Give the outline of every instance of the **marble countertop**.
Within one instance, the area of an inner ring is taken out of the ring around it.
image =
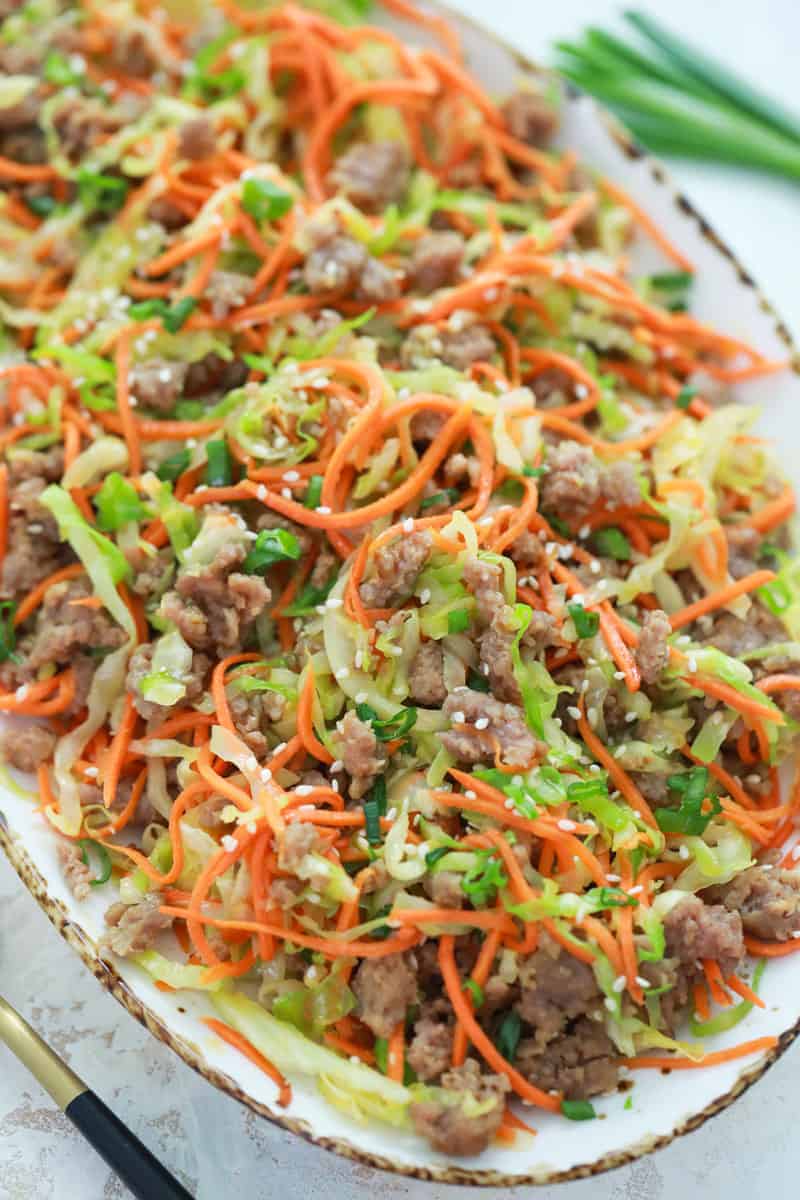
[[[336,1200],[373,1196],[385,1200],[465,1200],[467,1189],[421,1184],[352,1165],[284,1133],[215,1090],[145,1031],[105,992],[62,941],[4,860],[0,860],[0,977],[4,994],[201,1200],[224,1200],[238,1194],[255,1200],[330,1197]],[[658,1200],[673,1195],[732,1200],[769,1195],[770,1200],[795,1200],[797,1154],[793,1115],[800,1109],[800,1046],[796,1046],[730,1110],[658,1154],[599,1179],[540,1190],[541,1200]],[[0,1200],[124,1200],[127,1193],[11,1055],[0,1047]],[[799,188],[784,183],[696,165],[675,164],[673,175],[750,269],[796,333],[800,335],[800,297],[795,266]],[[795,48],[800,36],[800,10],[794,0],[705,0],[656,0],[641,5],[684,29],[800,108]],[[552,38],[572,35],[586,22],[611,23],[617,6],[612,0],[564,0],[555,6],[517,0],[495,5],[486,0],[452,0],[453,5],[492,25],[513,44],[541,58]],[[492,1189],[482,1193],[490,1200],[509,1195]]]

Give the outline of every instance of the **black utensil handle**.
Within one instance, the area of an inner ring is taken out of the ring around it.
[[[137,1138],[92,1091],[87,1090],[76,1097],[65,1109],[65,1113],[100,1155],[139,1200],[192,1200],[190,1193],[180,1184]]]

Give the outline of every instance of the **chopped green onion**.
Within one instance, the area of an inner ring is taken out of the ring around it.
[[[451,852],[451,846],[446,845],[437,847],[426,854],[425,861],[427,867],[431,868],[442,858]]]
[[[416,707],[403,707],[392,717],[383,720],[379,719],[374,709],[368,704],[361,702],[356,705],[356,714],[360,720],[370,724],[374,733],[379,741],[390,741],[403,736],[411,730],[416,722],[418,713]]]
[[[257,221],[272,221],[284,216],[293,206],[293,197],[268,179],[249,178],[244,181],[242,192],[242,208]]]
[[[678,408],[686,410],[698,393],[698,389],[691,385],[684,385],[681,389],[676,399],[676,404]]]
[[[588,611],[581,605],[572,604],[567,606],[568,612],[573,621],[578,638],[583,639],[595,636],[599,628],[599,616],[596,612]]]
[[[460,498],[461,493],[456,488],[446,488],[422,499],[420,503],[420,511],[423,511],[435,505],[444,504],[451,505],[456,503]]]
[[[93,854],[97,858],[99,873],[89,881],[91,887],[101,886],[109,880],[112,870],[112,861],[109,853],[105,846],[91,839],[79,839],[77,844],[81,847],[81,858],[84,865],[89,867],[89,854]]]
[[[386,781],[382,775],[376,778],[371,790],[371,798],[377,804],[380,815],[385,817],[387,809]]]
[[[369,845],[379,845],[382,841],[382,835],[380,825],[380,812],[378,803],[373,799],[365,802],[363,806],[365,821],[366,838]]]
[[[607,887],[596,887],[585,893],[585,898],[592,906],[594,911],[600,911],[608,909],[628,907],[635,907],[639,904],[637,898],[628,894],[620,889]]]
[[[177,301],[163,316],[163,326],[170,333],[177,333],[183,326],[188,318],[197,306],[197,301],[194,297],[186,296]]]
[[[225,487],[230,486],[233,480],[233,465],[226,439],[224,437],[206,443],[207,464],[205,472],[205,484],[210,487]]]
[[[472,997],[474,1008],[479,1008],[483,1005],[485,997],[483,990],[476,980],[469,978],[464,981],[463,990],[469,992]]]
[[[611,526],[598,530],[595,534],[593,540],[597,553],[604,556],[613,558],[619,561],[629,561],[631,557],[631,545],[626,535],[618,527]]]
[[[377,1068],[381,1073],[386,1074],[388,1069],[388,1040],[380,1037],[376,1037],[374,1042],[373,1049]]]
[[[184,471],[188,469],[191,459],[190,450],[184,447],[163,461],[156,470],[157,477],[164,482],[174,483]]]
[[[133,484],[117,472],[112,472],[105,479],[94,499],[94,503],[98,513],[98,525],[101,530],[114,532],[133,522],[140,522],[146,511]]]
[[[148,320],[157,317],[161,318],[164,328],[171,333],[177,333],[197,306],[197,300],[193,297],[186,296],[179,300],[171,307],[161,298],[154,298],[135,303],[129,307],[129,315],[135,320]]]
[[[655,812],[657,823],[663,832],[676,833],[698,836],[702,835],[714,815],[721,811],[721,806],[717,798],[712,798],[710,811],[703,811],[709,780],[708,768],[695,766],[688,771],[667,778],[668,789],[679,794],[681,798],[678,808],[660,808]]]
[[[91,171],[87,168],[80,168],[77,173],[78,197],[81,203],[87,210],[110,214],[117,212],[125,202],[129,186],[124,179]]]
[[[316,586],[309,582],[304,585],[294,602],[284,610],[284,616],[291,617],[308,615],[312,612],[326,600],[336,580],[335,572],[322,586]]]
[[[310,478],[307,490],[303,502],[305,507],[311,509],[315,509],[319,506],[320,502],[323,484],[323,480],[321,476],[315,475]]]
[[[633,1106],[633,1099],[632,1095],[628,1095],[624,1103],[623,1108],[628,1111],[632,1110]]]
[[[25,203],[29,210],[38,216],[45,218],[49,216],[55,211],[58,206],[56,199],[52,196],[46,194],[44,195],[35,195],[25,198]]]
[[[521,1037],[522,1027],[521,1018],[517,1012],[511,1010],[505,1014],[499,1027],[495,1040],[498,1051],[507,1062],[513,1063]]]
[[[475,862],[461,878],[461,888],[476,908],[486,905],[499,889],[506,886],[508,880],[501,863],[492,851],[478,851],[475,856]]]
[[[522,470],[523,475],[527,477],[539,478],[543,476],[545,472],[545,468],[541,466],[532,467],[525,465]]]
[[[300,559],[301,545],[296,535],[289,531],[277,528],[273,529],[261,530],[246,557],[243,564],[243,570],[249,574],[263,573],[268,567],[278,562]]]
[[[489,681],[485,676],[478,672],[470,669],[467,675],[467,686],[472,690],[484,693],[488,693],[490,689]]]
[[[455,634],[463,632],[470,627],[470,613],[468,609],[456,609],[449,612],[447,616],[448,624],[448,634]]]
[[[84,71],[76,70],[68,57],[55,50],[50,50],[45,57],[42,74],[46,81],[61,87],[79,86],[84,78]]]
[[[16,645],[16,637],[14,621],[17,605],[14,600],[5,600],[0,602],[0,662],[5,662],[10,660],[15,662],[20,661],[15,653]]]
[[[584,1100],[561,1100],[561,1111],[564,1116],[571,1120],[578,1121],[588,1120],[596,1118],[597,1114],[591,1102]]]

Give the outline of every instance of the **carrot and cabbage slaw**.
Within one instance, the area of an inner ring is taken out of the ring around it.
[[[770,1037],[707,1053],[700,1038],[724,1032],[762,1003],[745,965],[800,947],[800,878],[791,841],[800,789],[782,792],[776,768],[790,756],[800,717],[800,588],[788,530],[796,499],[753,430],[755,409],[730,402],[725,389],[784,367],[689,315],[693,265],[628,195],[550,143],[558,122],[555,86],[533,80],[501,103],[470,76],[453,29],[403,0],[383,4],[422,50],[366,20],[365,5],[339,0],[313,5],[74,5],[28,0],[0,25],[0,197],[2,357],[0,711],[28,719],[5,737],[7,760],[37,774],[42,812],[58,834],[67,878],[77,895],[108,893],[109,952],[132,955],[163,989],[204,989],[220,1013],[208,1026],[271,1074],[288,1104],[292,1072],[312,1073],[328,1099],[355,1117],[412,1125],[438,1149],[471,1154],[521,1128],[507,1097],[578,1120],[595,1115],[589,1099],[614,1087],[618,1067],[704,1067],[773,1046]],[[664,255],[661,273],[635,273],[638,241]]]

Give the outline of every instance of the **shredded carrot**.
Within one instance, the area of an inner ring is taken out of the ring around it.
[[[231,1027],[215,1018],[203,1017],[203,1023],[223,1040],[240,1052],[269,1077],[278,1087],[278,1103],[285,1108],[291,1103],[292,1097],[291,1086],[279,1070],[264,1056],[242,1035]]]
[[[656,1056],[638,1056],[624,1060],[624,1065],[632,1069],[689,1070],[715,1066],[774,1049],[778,1043],[778,1038],[766,1036],[746,1042],[731,1048],[706,1054],[697,1060]]]

